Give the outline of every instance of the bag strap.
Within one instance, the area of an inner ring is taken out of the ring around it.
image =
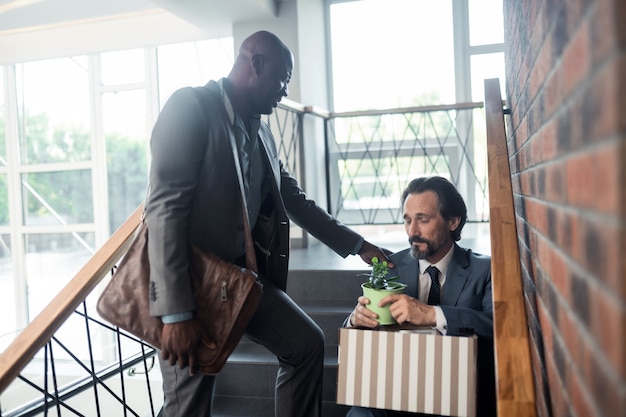
[[[257,272],[257,266],[256,259],[249,221],[247,206],[245,195],[244,186],[240,162],[239,158],[239,154],[235,140],[234,134],[230,125],[226,122],[226,129],[227,129],[231,146],[239,185],[241,206],[242,206],[242,214],[244,226],[244,239],[245,259],[246,267],[252,271]]]

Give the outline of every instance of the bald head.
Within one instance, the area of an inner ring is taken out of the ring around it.
[[[229,82],[228,94],[236,112],[245,118],[255,114],[269,114],[281,99],[288,94],[287,85],[291,78],[294,63],[292,54],[288,47],[274,34],[266,31],[259,31],[251,35],[244,40],[239,48],[239,52],[228,78]]]
[[[273,33],[266,31],[258,31],[245,39],[240,46],[238,59],[246,59],[255,55],[255,54],[259,54],[277,59],[292,59],[291,53],[288,47]]]

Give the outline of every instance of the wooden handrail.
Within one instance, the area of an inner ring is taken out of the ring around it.
[[[51,338],[56,331],[66,320],[126,252],[134,237],[134,233],[140,223],[143,205],[140,205],[62,290],[57,295],[31,323],[22,331],[0,356],[0,394],[4,391],[36,354]]]
[[[485,108],[487,131],[488,174],[490,209],[490,226],[492,255],[492,284],[494,311],[494,337],[497,392],[497,407],[499,416],[514,417],[533,417],[537,414],[532,368],[529,333],[526,316],[514,209],[509,161],[499,79],[486,79],[485,84]]]

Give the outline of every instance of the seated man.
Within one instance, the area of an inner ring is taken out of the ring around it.
[[[407,284],[404,294],[388,295],[379,302],[380,307],[389,303],[392,316],[400,324],[435,327],[441,334],[457,336],[475,334],[479,335],[478,348],[478,417],[495,416],[495,382],[493,348],[493,325],[490,257],[476,254],[459,246],[454,242],[460,240],[461,231],[467,219],[467,210],[463,199],[452,183],[439,176],[412,179],[402,196],[404,225],[411,247],[388,257],[394,266],[389,275],[400,276],[399,281]],[[347,321],[348,326],[371,328],[377,327],[376,314],[366,307],[371,301],[362,295]],[[347,417],[385,417],[415,415],[410,413],[353,407]]]

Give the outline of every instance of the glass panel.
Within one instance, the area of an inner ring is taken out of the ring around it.
[[[381,0],[362,1],[332,4],[330,8],[334,103],[334,111],[391,108],[447,103],[455,102],[455,84],[451,1]]]
[[[8,190],[7,179],[7,174],[0,174],[0,226],[9,225],[9,219],[10,221],[9,212]]]
[[[113,85],[144,82],[145,78],[145,57],[143,49],[136,49],[132,50],[118,51],[101,54],[101,80],[104,85]]]
[[[470,40],[470,46],[503,43],[504,41],[503,16],[503,0],[469,0]]]
[[[5,115],[6,107],[4,101],[4,78],[3,73],[4,69],[0,65],[0,166],[7,166],[6,145],[6,138]]]
[[[149,128],[147,122],[146,98],[144,89],[124,92],[108,93],[103,95],[104,134],[106,139],[107,159],[107,173],[109,206],[110,232],[115,231],[143,200],[147,185],[147,165]]]
[[[161,46],[158,49],[159,91],[162,106],[176,89],[186,86],[197,86],[206,84],[211,79],[216,80],[227,75],[234,61],[233,37]]]
[[[342,183],[343,209],[366,210],[370,209],[383,210],[390,209],[399,216],[401,193],[411,179],[421,176],[437,174],[452,179],[446,173],[449,169],[450,163],[446,155],[433,155],[429,156],[391,157],[390,158],[345,160],[339,161],[338,166],[340,176],[345,179]]]
[[[24,236],[27,279],[28,284],[29,316],[31,320],[48,304],[85,264],[94,255],[94,233],[60,233],[58,234],[30,234]]]
[[[86,170],[32,173],[22,175],[22,184],[24,219],[25,225],[51,225],[85,223],[90,223],[94,222],[93,209],[91,170]]]
[[[18,100],[18,114],[20,150],[20,160],[22,164],[81,161],[90,159],[91,146],[90,137],[90,108],[87,57],[74,57],[46,61],[42,61],[16,65]]]
[[[12,340],[14,336],[6,337],[15,331],[16,323],[15,284],[13,278],[11,252],[11,244],[9,234],[0,234],[0,294],[2,294],[2,302],[0,302],[0,317],[3,317],[0,321],[0,352],[6,347],[2,341],[3,339]]]
[[[484,79],[499,78],[502,98],[505,99],[505,67],[504,52],[498,53],[472,55],[470,59],[471,69],[472,91],[472,100],[476,102],[482,102],[484,99]]]

